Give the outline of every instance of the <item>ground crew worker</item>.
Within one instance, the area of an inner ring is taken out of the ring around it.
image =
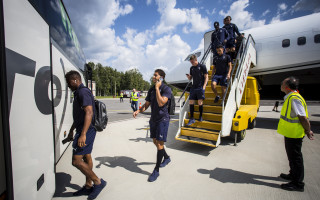
[[[217,22],[214,22],[214,26],[215,30],[213,32],[211,36],[211,45],[212,43],[211,49],[214,55],[214,57],[217,56],[216,48],[221,45],[225,48],[225,44],[226,44],[229,38],[229,35],[226,29],[222,28],[219,28],[219,22],[215,21]]]
[[[137,91],[136,93],[136,89],[132,89],[134,90],[131,92],[131,98],[130,96],[131,100],[131,107],[133,110],[133,112],[137,111],[138,107],[138,105],[139,95]]]
[[[213,63],[212,77],[211,88],[215,95],[215,98],[214,103],[217,103],[221,97],[219,96],[217,92],[216,85],[219,84],[221,85],[222,93],[222,97],[223,97],[226,91],[227,84],[229,79],[230,79],[232,68],[231,60],[230,56],[225,54],[223,51],[223,46],[219,45],[216,50],[218,54],[218,56],[214,58]]]
[[[92,171],[93,164],[91,154],[96,134],[96,131],[94,127],[94,119],[95,107],[94,98],[91,91],[86,87],[82,83],[80,74],[76,71],[71,70],[65,76],[68,87],[72,90],[74,94],[73,111],[73,119],[74,121],[70,129],[68,136],[68,140],[71,141],[73,140],[72,149],[73,147],[72,165],[78,169],[85,175],[86,179],[85,185],[79,190],[73,193],[73,196],[77,196],[88,195],[88,199],[95,199],[107,184],[103,179],[98,178],[96,174]],[[76,134],[73,139],[73,132],[76,128]]]
[[[277,132],[284,136],[285,147],[287,155],[289,162],[290,169],[289,174],[280,173],[280,177],[291,182],[281,185],[281,189],[292,191],[297,191],[304,192],[304,169],[303,158],[301,150],[302,146],[302,142],[305,135],[306,134],[309,139],[313,141],[313,134],[308,117],[307,105],[303,97],[299,94],[298,89],[298,78],[290,77],[281,82],[281,91],[285,93],[284,102],[281,112]]]
[[[222,27],[226,29],[229,35],[229,38],[226,44],[226,52],[228,53],[229,51],[234,52],[231,54],[234,54],[237,41],[236,38],[236,33],[237,35],[238,36],[243,37],[242,33],[241,35],[240,33],[237,26],[235,24],[231,23],[232,18],[229,16],[227,16],[224,20],[225,25]],[[233,60],[235,56],[232,56]]]
[[[124,95],[122,91],[120,94],[120,103],[123,102],[123,97]]]
[[[194,114],[194,106],[195,100],[198,100],[199,110],[200,113],[199,118],[199,122],[203,121],[202,117],[203,109],[203,101],[205,98],[205,88],[207,84],[208,80],[208,74],[206,66],[198,63],[197,58],[195,54],[192,54],[190,58],[190,62],[192,65],[190,68],[190,74],[186,74],[186,75],[189,80],[193,79],[193,83],[190,92],[189,102],[190,110],[190,118],[188,123],[187,126],[189,126],[195,123]]]
[[[144,112],[151,104],[151,117],[149,122],[150,128],[150,137],[153,138],[153,142],[157,148],[157,160],[156,165],[151,175],[149,176],[148,181],[151,182],[155,181],[159,175],[159,167],[165,167],[171,160],[167,154],[164,148],[164,142],[166,142],[168,129],[169,125],[170,117],[167,106],[169,101],[171,97],[171,90],[163,81],[165,77],[165,73],[162,69],[158,69],[154,71],[153,79],[154,85],[149,90],[147,95],[145,104],[139,109],[133,113],[134,119],[140,112]]]

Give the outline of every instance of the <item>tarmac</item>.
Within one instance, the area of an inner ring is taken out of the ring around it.
[[[320,199],[320,136],[320,105],[316,103],[308,107],[311,126],[316,139],[312,141],[305,136],[302,149],[304,159],[305,175],[305,192],[291,192],[280,189],[280,184],[287,182],[279,177],[280,173],[288,173],[289,166],[284,146],[284,138],[276,132],[280,113],[271,111],[273,106],[261,106],[257,118],[256,128],[246,131],[246,138],[234,147],[234,139],[229,137],[223,138],[221,144],[216,148],[174,140],[178,127],[178,113],[171,119],[166,150],[172,161],[164,168],[160,168],[160,175],[156,181],[151,183],[146,180],[154,168],[156,160],[156,148],[149,137],[148,123],[150,114],[140,114],[136,119],[132,118],[118,120],[109,122],[107,128],[102,132],[97,133],[92,154],[94,166],[93,171],[100,177],[107,181],[107,185],[97,199],[121,200],[125,199],[132,200],[144,199],[153,200],[176,200],[237,199],[246,200],[281,199],[296,200],[305,199],[316,200]],[[72,199],[87,199],[87,196],[73,197],[72,193],[82,187],[85,182],[85,176],[71,165],[72,151],[71,144],[56,166],[56,192],[53,200]],[[112,99],[107,101],[111,103]]]

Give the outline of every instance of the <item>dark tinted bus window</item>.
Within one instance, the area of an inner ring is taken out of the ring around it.
[[[316,43],[320,43],[320,34],[318,34],[314,36],[314,42]]]
[[[300,37],[297,39],[297,43],[298,45],[302,45],[306,44],[306,37]]]
[[[284,39],[282,42],[282,47],[285,48],[290,46],[290,40],[288,39]]]
[[[68,16],[65,10],[63,3],[59,0],[29,0],[29,1],[49,25],[50,35],[53,39],[63,51],[66,57],[67,57],[80,69],[84,71],[85,57],[80,45],[77,37],[74,31]]]

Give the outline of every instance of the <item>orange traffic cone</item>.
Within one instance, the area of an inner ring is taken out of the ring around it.
[[[139,108],[140,110],[141,107],[141,103],[140,101]]]

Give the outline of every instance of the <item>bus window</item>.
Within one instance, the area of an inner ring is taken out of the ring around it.
[[[299,37],[297,40],[297,44],[300,45],[305,45],[306,43],[306,37],[302,36],[304,37]]]
[[[320,34],[318,34],[314,36],[314,42],[316,43],[320,43]]]
[[[290,39],[284,39],[282,42],[282,47],[285,48],[290,46]]]

